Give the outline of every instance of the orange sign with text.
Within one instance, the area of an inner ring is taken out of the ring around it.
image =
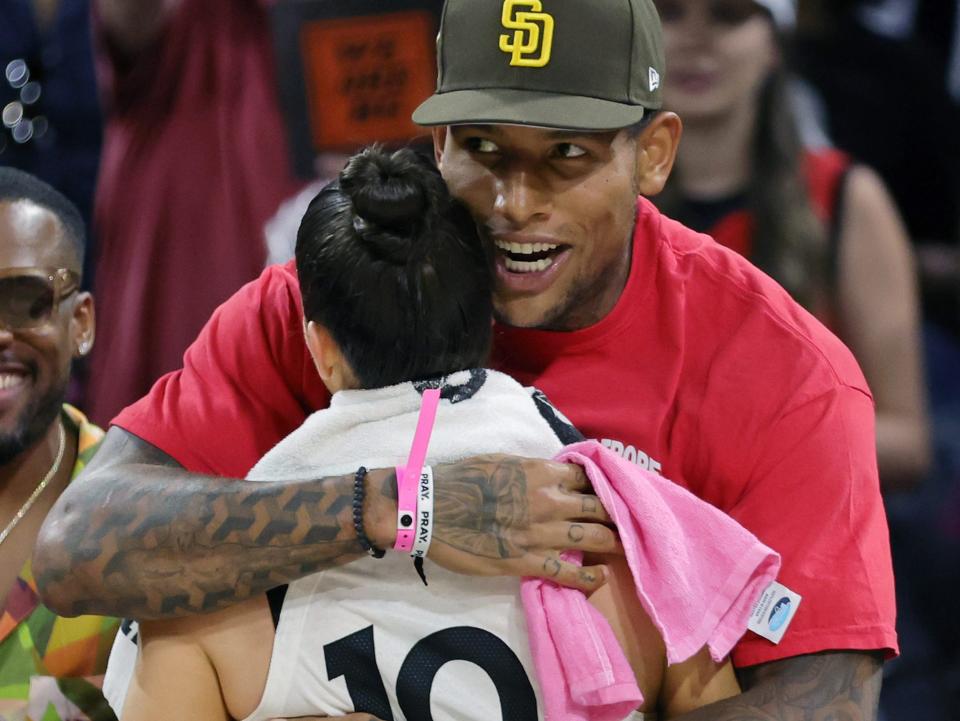
[[[375,142],[403,142],[426,132],[409,119],[413,110],[433,92],[435,81],[434,19],[428,12],[410,11],[389,14],[313,21],[301,28],[301,40],[312,137],[315,150],[346,150]]]

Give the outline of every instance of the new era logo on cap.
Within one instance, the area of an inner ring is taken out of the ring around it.
[[[652,92],[656,90],[660,87],[660,76],[658,72],[655,68],[651,67],[649,69],[649,90]]]

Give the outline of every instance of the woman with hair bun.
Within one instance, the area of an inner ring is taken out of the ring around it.
[[[329,408],[312,414],[302,426],[267,453],[248,474],[248,480],[267,481],[357,472],[355,503],[362,508],[365,479],[356,459],[373,468],[405,464],[426,388],[439,389],[441,399],[428,449],[431,464],[492,452],[547,459],[581,436],[541,394],[486,366],[492,331],[492,258],[468,210],[451,196],[433,164],[408,150],[389,153],[373,147],[352,158],[339,176],[312,200],[297,234],[296,261],[303,302],[305,338],[318,373],[333,395]],[[544,702],[533,667],[518,578],[469,577],[451,573],[428,559],[415,569],[404,553],[381,554],[354,516],[358,536],[372,556],[300,579],[278,592],[209,615],[140,623],[138,648],[118,638],[108,675],[108,698],[123,721],[213,721],[344,716],[358,710],[391,720],[397,707],[409,721],[431,718],[482,721],[543,718]],[[605,574],[607,581],[589,600],[608,620],[645,698],[631,720],[682,713],[740,692],[729,661],[715,662],[706,647],[687,661],[666,668],[664,641],[641,605],[626,561],[616,555],[617,537],[609,530],[610,555],[594,559],[584,572]],[[315,500],[281,496],[277,503],[300,504],[308,515]],[[476,498],[443,502],[482,503],[486,488],[478,483]]]
[[[471,215],[461,203],[451,197],[438,171],[424,158],[408,150],[390,154],[370,148],[351,159],[337,181],[326,186],[309,205],[300,226],[296,248],[296,263],[303,301],[308,343],[325,384],[372,389],[485,366],[492,336],[492,264]],[[331,356],[342,355],[342,377],[326,378]]]

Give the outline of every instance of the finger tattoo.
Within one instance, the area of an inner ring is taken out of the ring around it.
[[[597,499],[594,497],[584,497],[582,501],[582,512],[589,514],[593,514],[597,512]]]
[[[559,576],[561,569],[561,565],[558,559],[554,558],[549,558],[544,561],[543,566],[545,573],[551,577],[555,577]]]
[[[568,531],[568,536],[569,540],[575,543],[578,543],[582,541],[585,535],[585,530],[583,526],[579,524],[571,524]]]

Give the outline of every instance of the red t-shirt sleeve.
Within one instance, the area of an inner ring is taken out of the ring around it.
[[[728,512],[783,557],[779,581],[803,597],[799,608],[779,646],[749,631],[732,654],[736,666],[746,666],[826,650],[880,650],[888,657],[897,654],[894,590],[888,531],[880,492],[876,464],[873,399],[861,389],[842,385],[801,401],[785,412],[756,444],[761,449],[752,465],[751,479],[740,499]]]
[[[152,443],[191,471],[231,477],[243,477],[265,452],[302,423],[308,413],[329,404],[329,396],[313,366],[303,339],[301,301],[292,265],[271,267],[218,308],[185,355],[183,368],[159,379],[147,396],[120,413],[112,423]]]

